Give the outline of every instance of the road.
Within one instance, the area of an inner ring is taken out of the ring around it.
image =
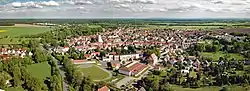
[[[123,85],[127,86],[131,84],[126,84],[129,83],[131,81],[136,80],[134,81],[141,80],[142,77],[146,76],[149,72],[149,70],[148,70],[142,74],[138,77],[137,78],[135,77],[127,76],[121,80],[116,83],[116,87],[119,88]]]
[[[67,73],[63,70],[62,69],[63,66],[62,66],[56,58],[49,53],[48,53],[48,49],[47,51],[42,45],[40,45],[40,49],[42,49],[42,50],[47,52],[48,54],[49,55],[52,57],[53,61],[55,61],[55,63],[56,63],[61,75],[64,81],[63,80],[63,91],[68,91],[68,86],[69,86],[66,81],[67,80],[64,80],[65,76],[66,78],[65,73]]]

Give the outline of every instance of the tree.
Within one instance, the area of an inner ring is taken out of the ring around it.
[[[62,91],[62,88],[60,76],[59,76],[54,75],[50,77],[50,85],[49,83],[50,89],[52,91]]]
[[[6,72],[1,72],[0,75],[0,88],[3,89],[7,88],[8,86],[8,84],[6,84],[6,80],[7,81],[11,79],[11,76]]]
[[[171,86],[170,84],[164,84],[160,86],[160,91],[174,91],[174,90]]]
[[[78,59],[78,55],[75,53],[72,54],[73,59]]]
[[[213,45],[211,51],[214,52],[218,52],[220,49],[221,48],[217,45]]]
[[[113,68],[112,67],[112,63],[111,62],[107,62],[107,65],[108,69],[112,70]]]
[[[39,63],[44,62],[48,60],[47,55],[46,53],[41,50],[37,48],[34,50],[33,49],[34,56],[33,54],[34,61],[35,63]]]
[[[202,52],[205,50],[205,45],[203,44],[199,44],[197,45],[196,46],[196,50]]]
[[[135,53],[136,51],[135,47],[134,47],[130,45],[129,44],[128,49],[130,52],[131,53]]]
[[[20,68],[18,66],[14,65],[11,69],[12,69],[12,74],[14,82],[13,81],[13,86],[16,87],[21,86],[22,82],[21,79],[21,75]]]

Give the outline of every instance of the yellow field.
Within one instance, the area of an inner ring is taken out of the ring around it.
[[[0,33],[7,32],[9,30],[0,30]]]

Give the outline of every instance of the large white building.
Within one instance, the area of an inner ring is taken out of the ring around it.
[[[98,35],[98,42],[103,42],[101,35]]]

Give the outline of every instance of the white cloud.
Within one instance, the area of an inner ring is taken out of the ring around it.
[[[127,4],[119,4],[117,5],[113,6],[116,8],[127,8],[131,7]]]
[[[90,4],[88,5],[94,4],[90,1],[84,1],[80,0],[78,1],[74,1],[74,4],[77,5],[81,5]]]
[[[42,8],[44,7],[32,1],[28,1],[30,2],[23,2],[25,3],[17,2],[13,2],[12,5],[14,8],[23,8],[21,7],[28,8]]]
[[[111,3],[131,3],[131,4],[135,3],[148,4],[155,4],[158,2],[155,0],[110,0]]]
[[[26,15],[27,17],[32,16],[32,17],[45,14],[46,17],[50,16],[57,17],[79,17],[118,17],[146,17],[144,16],[151,17],[225,17],[223,16],[232,17],[250,17],[249,12],[250,0],[68,0],[64,1],[57,0],[45,1],[35,0],[37,1],[21,2],[12,2],[8,4],[3,5],[0,8],[1,12],[0,17],[13,16],[21,17]],[[49,13],[50,14],[46,14],[46,12]],[[22,14],[19,12],[23,12]]]
[[[46,6],[57,6],[61,5],[57,2],[53,1],[44,1],[40,3],[41,5]]]

